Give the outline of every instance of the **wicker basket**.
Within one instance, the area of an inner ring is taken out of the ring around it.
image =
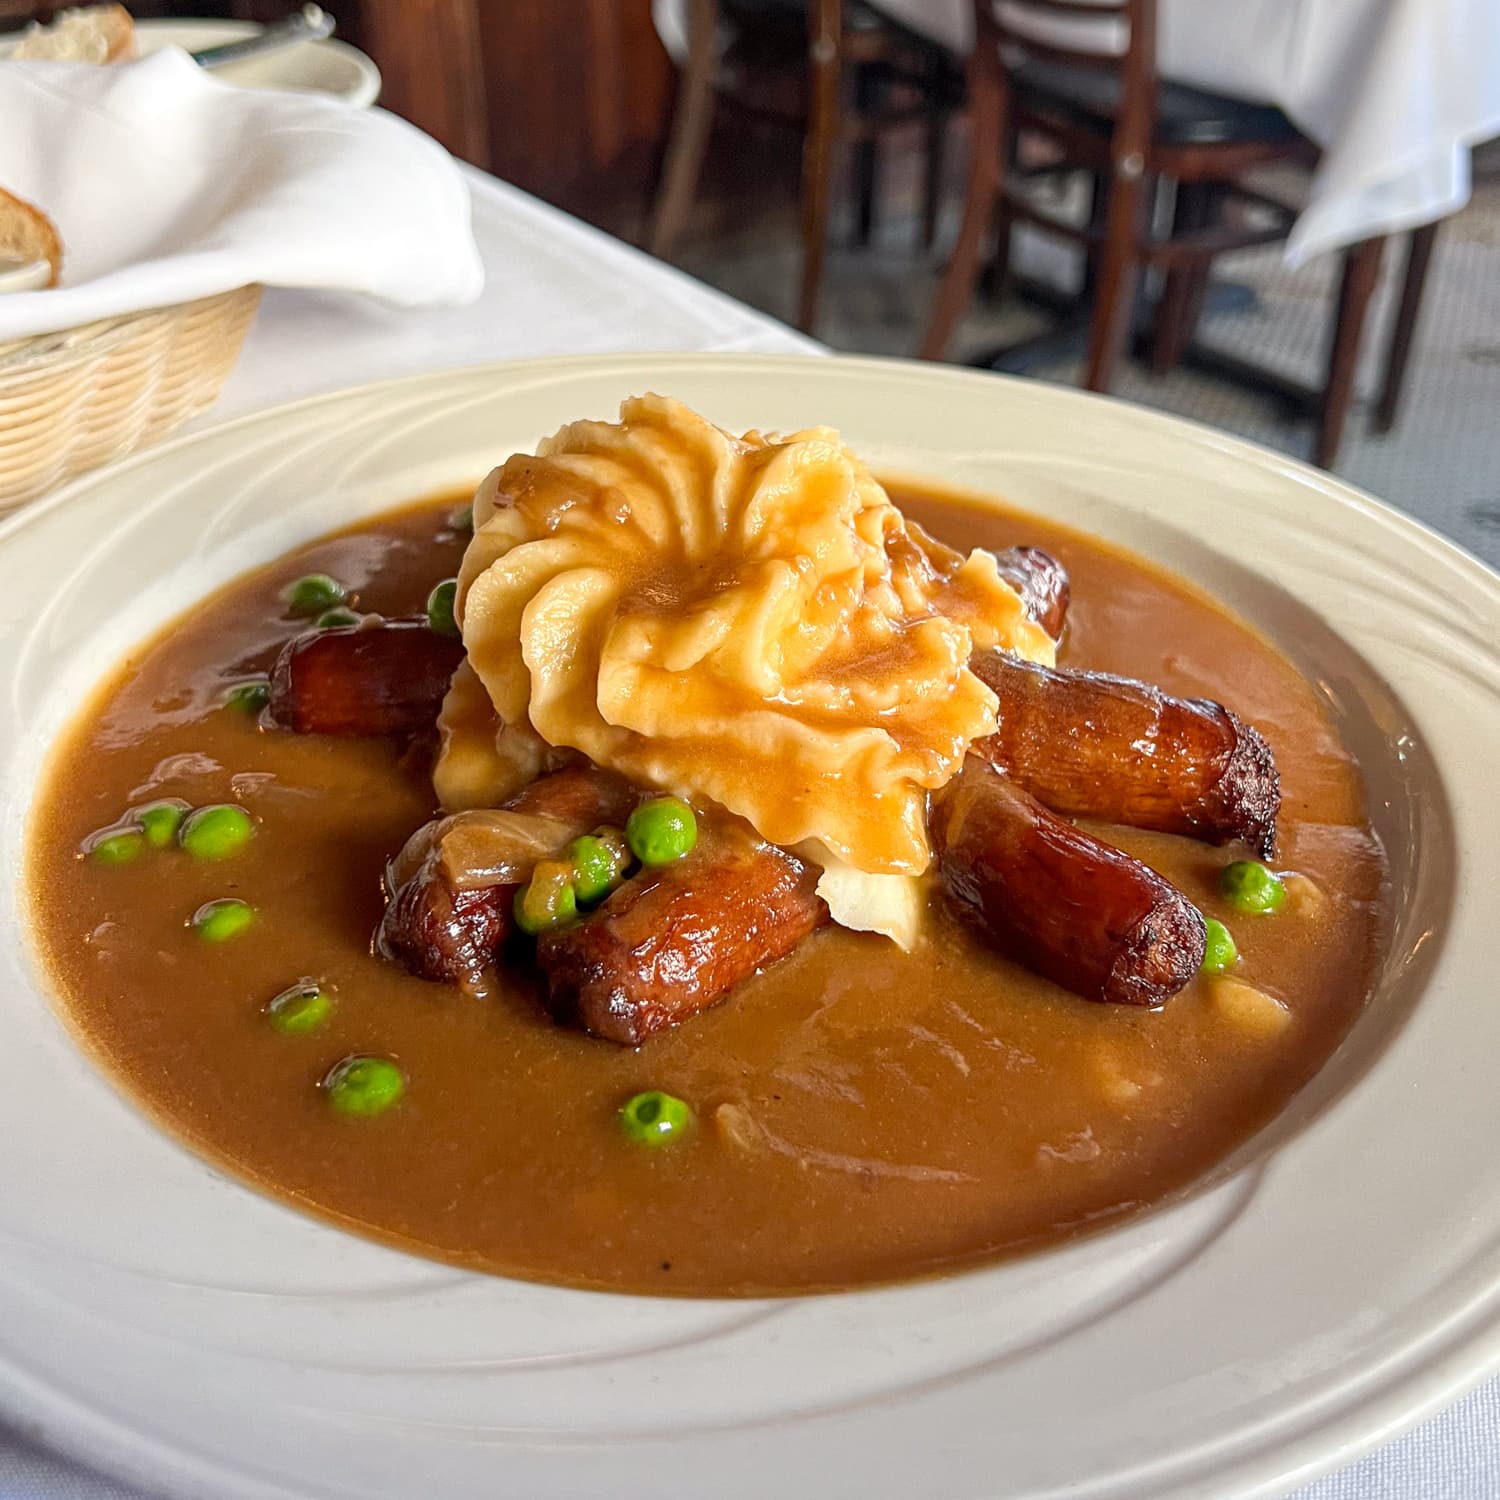
[[[236,359],[259,301],[261,288],[254,285],[189,303],[110,319],[63,332],[0,343],[0,513],[38,497],[71,476],[112,461],[162,437],[215,400]]]

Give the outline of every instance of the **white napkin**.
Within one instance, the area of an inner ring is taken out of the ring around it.
[[[437,143],[396,117],[305,94],[238,89],[210,78],[179,49],[167,49],[133,63],[113,66],[0,61],[0,185],[44,210],[60,231],[65,258],[58,288],[0,296],[0,339],[57,331],[110,316],[178,303],[252,284],[361,291],[404,306],[465,303],[479,296],[485,278],[470,225],[468,191],[455,162]]]

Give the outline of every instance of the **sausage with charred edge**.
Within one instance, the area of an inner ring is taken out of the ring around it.
[[[1022,599],[1027,615],[1038,624],[1056,641],[1061,639],[1070,600],[1070,581],[1066,570],[1058,560],[1041,548],[1032,546],[1017,546],[994,553],[999,575]]]
[[[635,1047],[653,1033],[677,1025],[724,999],[739,982],[792,951],[812,930],[828,919],[828,909],[815,892],[818,873],[782,849],[743,836],[710,835],[691,854],[663,869],[638,875],[614,893],[601,908],[574,927],[547,931],[538,939],[537,958],[547,980],[549,1006],[557,1020],[576,1023],[594,1036]]]
[[[441,835],[446,819],[438,819],[418,830],[387,871],[388,903],[374,940],[375,951],[423,979],[454,984],[477,992],[494,960],[495,951],[513,928],[512,904],[517,885],[507,884],[460,889],[447,877],[442,864]],[[555,817],[585,832],[603,822],[623,822],[637,798],[622,780],[585,768],[571,768],[536,781],[506,804],[513,810]]]
[[[1064,822],[986,763],[970,755],[959,775],[935,801],[930,823],[943,884],[1001,950],[1020,963],[1089,1000],[1138,1005],[1158,1005],[1182,988],[1199,970],[1205,950],[1205,919],[1180,891],[1141,862]]]
[[[449,682],[465,651],[460,640],[434,631],[423,620],[395,620],[305,632],[287,643],[280,653],[270,676],[269,716],[278,725],[300,733],[345,736],[374,736],[416,733],[433,727]]]
[[[1273,855],[1281,790],[1272,752],[1260,733],[1216,702],[1175,698],[1148,684],[1104,674],[1044,667],[996,651],[977,654],[970,665],[1000,699],[998,732],[974,745],[974,751],[1055,812],[1191,837],[1217,845],[1241,839],[1264,859]]]
[[[459,890],[446,880],[436,865],[425,865],[391,894],[375,937],[375,953],[398,964],[418,978],[457,986],[477,993],[494,961],[494,954],[511,930],[514,885]]]

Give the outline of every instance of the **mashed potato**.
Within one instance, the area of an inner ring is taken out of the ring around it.
[[[1053,645],[983,551],[961,556],[911,526],[859,460],[826,428],[780,438],[726,433],[674,400],[648,396],[625,402],[619,423],[577,422],[489,475],[475,499],[475,534],[460,572],[458,610],[471,670],[494,709],[484,755],[475,756],[475,682],[458,689],[446,714],[439,794],[460,805],[513,792],[560,751],[573,750],[636,781],[736,812],[771,843],[819,847],[838,866],[871,875],[918,877],[931,863],[925,817],[926,795],[956,775],[969,744],[995,728],[996,700],[967,664],[974,649],[998,647],[1050,663]]]

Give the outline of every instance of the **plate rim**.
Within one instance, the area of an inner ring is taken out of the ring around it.
[[[1477,1301],[1490,1303],[1487,1330],[1457,1340],[1343,1411],[1328,1415],[1273,1451],[1282,1460],[1269,1465],[1263,1455],[1248,1458],[1221,1472],[1238,1496],[1268,1495],[1360,1456],[1430,1415],[1500,1366],[1500,1281],[1499,1277]],[[11,537],[66,506],[79,494],[173,453],[214,442],[247,427],[266,426],[317,407],[488,372],[506,376],[626,373],[638,365],[697,367],[806,370],[809,355],[666,352],[641,354],[577,355],[518,361],[490,361],[356,385],[265,408],[185,433],[103,470],[84,475],[44,499],[0,521],[0,557]],[[1133,420],[1280,475],[1335,498],[1417,540],[1452,566],[1459,566],[1500,600],[1500,572],[1432,527],[1360,489],[1304,463],[1208,427],[1093,393],[1049,386],[1046,400],[1128,407]],[[865,373],[971,384],[976,379],[994,382],[997,394],[1007,389],[1039,390],[1038,383],[959,368],[877,357],[833,357],[816,363]],[[160,1486],[166,1476],[120,1462],[120,1452],[100,1434],[100,1443],[61,1443],[60,1448]],[[181,1484],[202,1482],[182,1472]],[[88,1411],[85,1423],[100,1416]]]
[[[1038,381],[1024,376],[898,356],[760,351],[641,351],[481,360],[352,384],[247,411],[215,422],[212,409],[168,438],[97,469],[76,476],[44,496],[0,516],[0,545],[24,524],[67,504],[78,493],[215,435],[235,432],[263,421],[316,409],[321,405],[411,388],[441,380],[487,374],[627,371],[642,361],[653,364],[673,361],[801,370],[810,363],[853,371],[914,374],[923,379],[949,380],[965,385],[977,378],[1011,391],[1048,392],[1048,399],[1129,410],[1133,419],[1287,477],[1348,502],[1424,540],[1477,573],[1489,587],[1500,586],[1500,569],[1430,524],[1353,483],[1305,461],[1195,419],[1145,406],[1115,395]]]

